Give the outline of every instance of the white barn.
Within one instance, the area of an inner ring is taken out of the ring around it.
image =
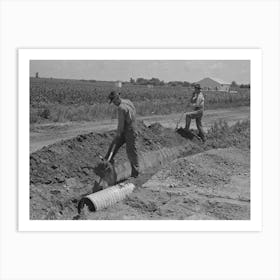
[[[224,91],[229,92],[230,90],[231,83],[229,82],[224,81],[220,79],[207,77],[195,83],[201,84],[200,85],[203,91],[204,90],[213,90]]]

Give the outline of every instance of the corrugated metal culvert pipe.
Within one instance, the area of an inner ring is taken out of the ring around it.
[[[78,205],[78,211],[80,212],[83,207],[87,205],[90,211],[97,211],[106,207],[108,207],[119,201],[123,199],[132,192],[135,187],[133,184],[123,184],[115,185],[116,183],[124,180],[130,177],[131,173],[131,167],[129,161],[122,164],[107,170],[108,171],[103,179],[109,186],[113,186],[100,191],[96,192],[85,197],[81,199]],[[165,148],[151,152],[145,153],[140,155],[139,166],[140,172],[143,172],[148,169],[168,162],[180,156],[180,155],[184,150],[184,146],[178,146],[180,147]],[[107,173],[111,172],[112,174]]]
[[[184,146],[178,146],[180,147],[169,148],[165,148],[154,151],[141,154],[139,160],[139,166],[140,172],[144,172],[144,171],[159,165],[162,164],[169,162],[169,161],[177,158],[184,150]],[[131,168],[130,163],[126,162],[120,165],[119,165],[114,168],[116,181],[113,183],[116,183],[120,181],[122,181],[130,177],[131,173]]]
[[[87,196],[81,199],[79,203],[78,208],[79,213],[81,212],[82,208],[86,205],[90,211],[97,211],[110,206],[122,200],[131,193],[132,193],[135,187],[135,185],[131,183],[127,183],[127,184],[122,183],[105,189],[94,193]]]

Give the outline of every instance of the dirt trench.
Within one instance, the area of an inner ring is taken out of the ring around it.
[[[94,167],[99,163],[99,155],[104,156],[115,134],[113,131],[102,133],[92,133],[81,135],[71,139],[62,141],[46,147],[30,155],[30,219],[71,219],[77,211],[77,201],[83,196],[92,192],[94,182],[100,180],[94,171]],[[185,145],[189,143],[190,147],[197,144],[181,136],[171,129],[167,129],[156,123],[147,127],[143,122],[138,122],[138,136],[137,147],[140,155],[165,148]],[[122,168],[127,165],[127,157],[125,147],[122,147],[115,158],[115,166]]]
[[[30,155],[30,219],[72,219],[81,218],[77,216],[77,204],[80,198],[91,193],[95,181],[99,179],[94,172],[93,168],[99,162],[98,154],[105,155],[115,133],[113,131],[104,133],[91,133],[78,136],[72,139],[62,141],[44,148]],[[238,127],[238,137],[229,131],[224,131],[229,135],[227,140],[223,139],[223,131],[219,132],[208,133],[208,140],[205,145],[195,138],[189,139],[183,135],[176,133],[171,129],[164,128],[159,124],[153,124],[149,126],[145,126],[144,122],[139,122],[138,131],[139,136],[137,146],[141,155],[149,152],[166,148],[182,147],[177,157],[181,157],[211,149],[211,148],[224,147],[231,145],[249,145],[248,134],[249,136],[248,125]],[[152,166],[147,170],[142,173],[140,177],[133,181],[137,187],[141,187],[144,183],[166,163],[162,162],[157,166]],[[127,160],[126,152],[124,147],[122,147],[116,157],[115,164],[119,166],[126,164]],[[98,216],[94,216],[93,219],[98,219]]]
[[[48,184],[63,183],[67,179],[74,177],[78,178],[83,183],[91,182],[96,179],[93,168],[99,161],[99,155],[105,156],[108,148],[113,139],[115,132],[111,131],[103,133],[90,133],[78,136],[71,139],[62,141],[43,148],[39,151],[35,152],[30,155],[30,183],[35,185],[40,184]],[[137,149],[141,153],[158,150],[165,147],[173,147],[185,145],[187,141],[192,142],[174,132],[174,130],[164,128],[158,123],[147,126],[142,122],[138,122],[138,134]],[[128,160],[123,146],[115,157],[115,164],[118,165]]]
[[[102,219],[123,220],[140,219],[159,220],[163,219],[190,220],[246,220],[250,219],[250,150],[234,148],[214,149],[193,155],[177,159],[166,165],[161,168],[129,196],[123,201],[116,204],[112,207],[96,212],[90,212],[86,210],[80,218],[85,219]]]

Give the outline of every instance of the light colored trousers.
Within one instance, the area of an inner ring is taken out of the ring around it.
[[[197,120],[196,121],[196,125],[199,133],[199,136],[203,139],[205,139],[205,134],[202,126],[202,122],[203,110],[196,110],[198,111],[194,111],[186,113],[186,119],[185,130],[188,131],[190,127],[191,121],[193,119]]]

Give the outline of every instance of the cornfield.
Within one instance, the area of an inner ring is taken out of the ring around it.
[[[45,121],[52,122],[79,121],[90,121],[94,120],[116,118],[116,109],[107,103],[107,97],[110,91],[116,90],[113,82],[103,82],[72,80],[37,78],[30,78],[30,122],[33,123]],[[122,98],[129,99],[134,103],[138,115],[142,116],[156,114],[168,114],[176,112],[185,111],[192,93],[191,89],[184,87],[156,86],[152,88],[145,86],[133,85],[125,82],[120,90]],[[205,102],[205,109],[241,106],[246,106],[250,105],[250,91],[247,89],[240,89],[239,93],[218,92],[204,92]]]

